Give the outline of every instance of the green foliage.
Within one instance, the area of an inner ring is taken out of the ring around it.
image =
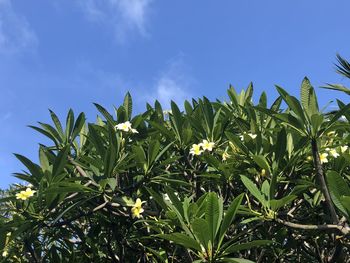
[[[315,91],[306,77],[301,84],[300,101],[278,86],[279,97],[269,106],[266,93],[262,93],[257,104],[253,102],[253,84],[239,93],[231,86],[228,91],[228,100],[211,102],[205,97],[184,102],[183,108],[171,101],[171,110],[165,111],[157,100],[152,107],[149,103],[145,112],[134,115],[131,95],[127,93],[122,104],[112,113],[99,104],[94,104],[100,115],[94,123],[88,122],[82,112],[76,117],[71,109],[64,123],[50,110],[52,124],[42,123],[31,127],[51,141],[48,145],[40,145],[38,150],[39,160],[38,164],[19,154],[15,155],[25,168],[14,175],[24,183],[13,185],[0,196],[0,238],[1,262],[226,262],[345,262],[349,261],[350,169],[350,155],[348,147],[350,140],[350,104],[338,101],[339,110],[326,113],[320,112]],[[347,65],[340,61],[343,68]]]

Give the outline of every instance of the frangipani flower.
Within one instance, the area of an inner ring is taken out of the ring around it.
[[[320,156],[320,158],[321,164],[326,163],[328,163],[328,158],[327,160],[328,154],[326,153],[322,153]]]
[[[117,124],[115,127],[118,131],[119,130],[127,132],[138,133],[138,131],[137,130],[132,128],[131,125],[132,124],[128,121],[125,121],[127,122]]]
[[[7,257],[8,256],[8,252],[5,248],[2,253],[2,257]]]
[[[36,191],[32,190],[31,188],[27,188],[25,191],[21,191],[21,192],[16,194],[16,199],[26,200],[27,199],[30,197],[32,197]]]
[[[226,150],[225,152],[223,152],[222,156],[222,160],[224,161],[228,160],[226,159],[230,157],[230,156],[227,152]]]
[[[137,198],[135,203],[131,210],[132,214],[132,218],[136,218],[135,217],[139,218],[144,211],[143,207],[142,209],[142,204],[146,202],[140,200],[142,199],[138,198]]]
[[[334,149],[333,149],[328,152],[335,158],[339,157],[340,156],[338,152],[337,154],[337,151]]]
[[[343,152],[347,151],[348,147],[346,144],[345,146],[341,146],[340,149],[341,149],[341,153],[345,153]]]
[[[254,139],[258,136],[256,134],[250,133],[243,133],[249,136],[250,137],[252,138],[250,139]],[[241,135],[239,136],[242,141],[244,140],[244,135]]]
[[[191,149],[190,150],[190,154],[195,155],[199,155],[204,151],[202,150],[201,149],[201,145],[199,144],[193,144]]]
[[[215,143],[214,142],[210,142],[206,140],[203,140],[202,143],[199,144],[199,147],[200,145],[205,152],[205,150],[212,151],[214,146],[215,146]]]
[[[254,139],[258,136],[257,135],[252,133],[248,133],[248,137],[249,136],[253,139]]]

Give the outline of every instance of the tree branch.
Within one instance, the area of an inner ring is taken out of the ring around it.
[[[307,225],[295,223],[287,221],[281,219],[275,218],[275,222],[276,221],[282,224],[293,228],[305,230],[329,230],[334,231],[332,230],[337,230],[343,234],[344,235],[348,235],[350,232],[350,228],[345,226],[332,224],[316,225]]]

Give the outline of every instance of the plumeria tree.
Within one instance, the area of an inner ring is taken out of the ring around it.
[[[325,113],[319,109],[316,92],[306,77],[302,82],[300,99],[296,98],[277,85],[278,96],[270,106],[267,102],[267,95],[262,93],[257,103],[253,103],[253,84],[238,93],[232,86],[228,90],[228,99],[224,101],[210,101],[205,97],[184,102],[183,108],[172,102],[170,110],[164,110],[157,100],[153,105],[148,104],[145,112],[133,115],[131,95],[127,93],[123,103],[111,113],[99,104],[95,105],[100,114],[94,122],[87,122],[83,112],[76,116],[70,109],[64,123],[51,111],[52,124],[40,123],[32,128],[50,140],[48,145],[40,144],[38,149],[39,163],[35,163],[20,154],[15,155],[25,167],[23,171],[14,175],[25,183],[12,185],[1,197],[0,249],[2,262],[220,262],[348,262],[350,258],[350,169],[349,133],[350,105],[338,100],[339,110]],[[347,92],[346,88],[334,84],[327,87]],[[339,57],[341,73],[345,72],[342,67],[348,65]]]

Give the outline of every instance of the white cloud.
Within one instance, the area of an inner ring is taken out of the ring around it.
[[[18,53],[36,46],[38,42],[36,35],[25,18],[14,11],[10,0],[0,0],[0,53],[5,54],[11,54]]]
[[[160,102],[163,105],[168,105],[171,100],[179,102],[183,101],[187,96],[187,95],[184,89],[181,85],[180,83],[176,82],[177,81],[168,77],[163,77],[158,81],[156,91],[156,97]]]
[[[159,77],[156,81],[155,87],[151,93],[152,94],[145,99],[148,101],[152,101],[156,99],[160,102],[164,108],[170,108],[170,101],[172,100],[180,104],[181,107],[185,99],[191,98],[192,96],[191,88],[195,85],[195,81],[193,77],[189,74],[189,69],[187,65],[184,61],[183,56],[179,56],[169,62],[165,70],[161,73]]]
[[[124,42],[129,32],[135,31],[143,36],[147,36],[146,26],[151,4],[153,0],[78,0],[78,3],[89,20],[99,23],[106,26],[110,26],[114,30],[116,38],[118,42]]]

